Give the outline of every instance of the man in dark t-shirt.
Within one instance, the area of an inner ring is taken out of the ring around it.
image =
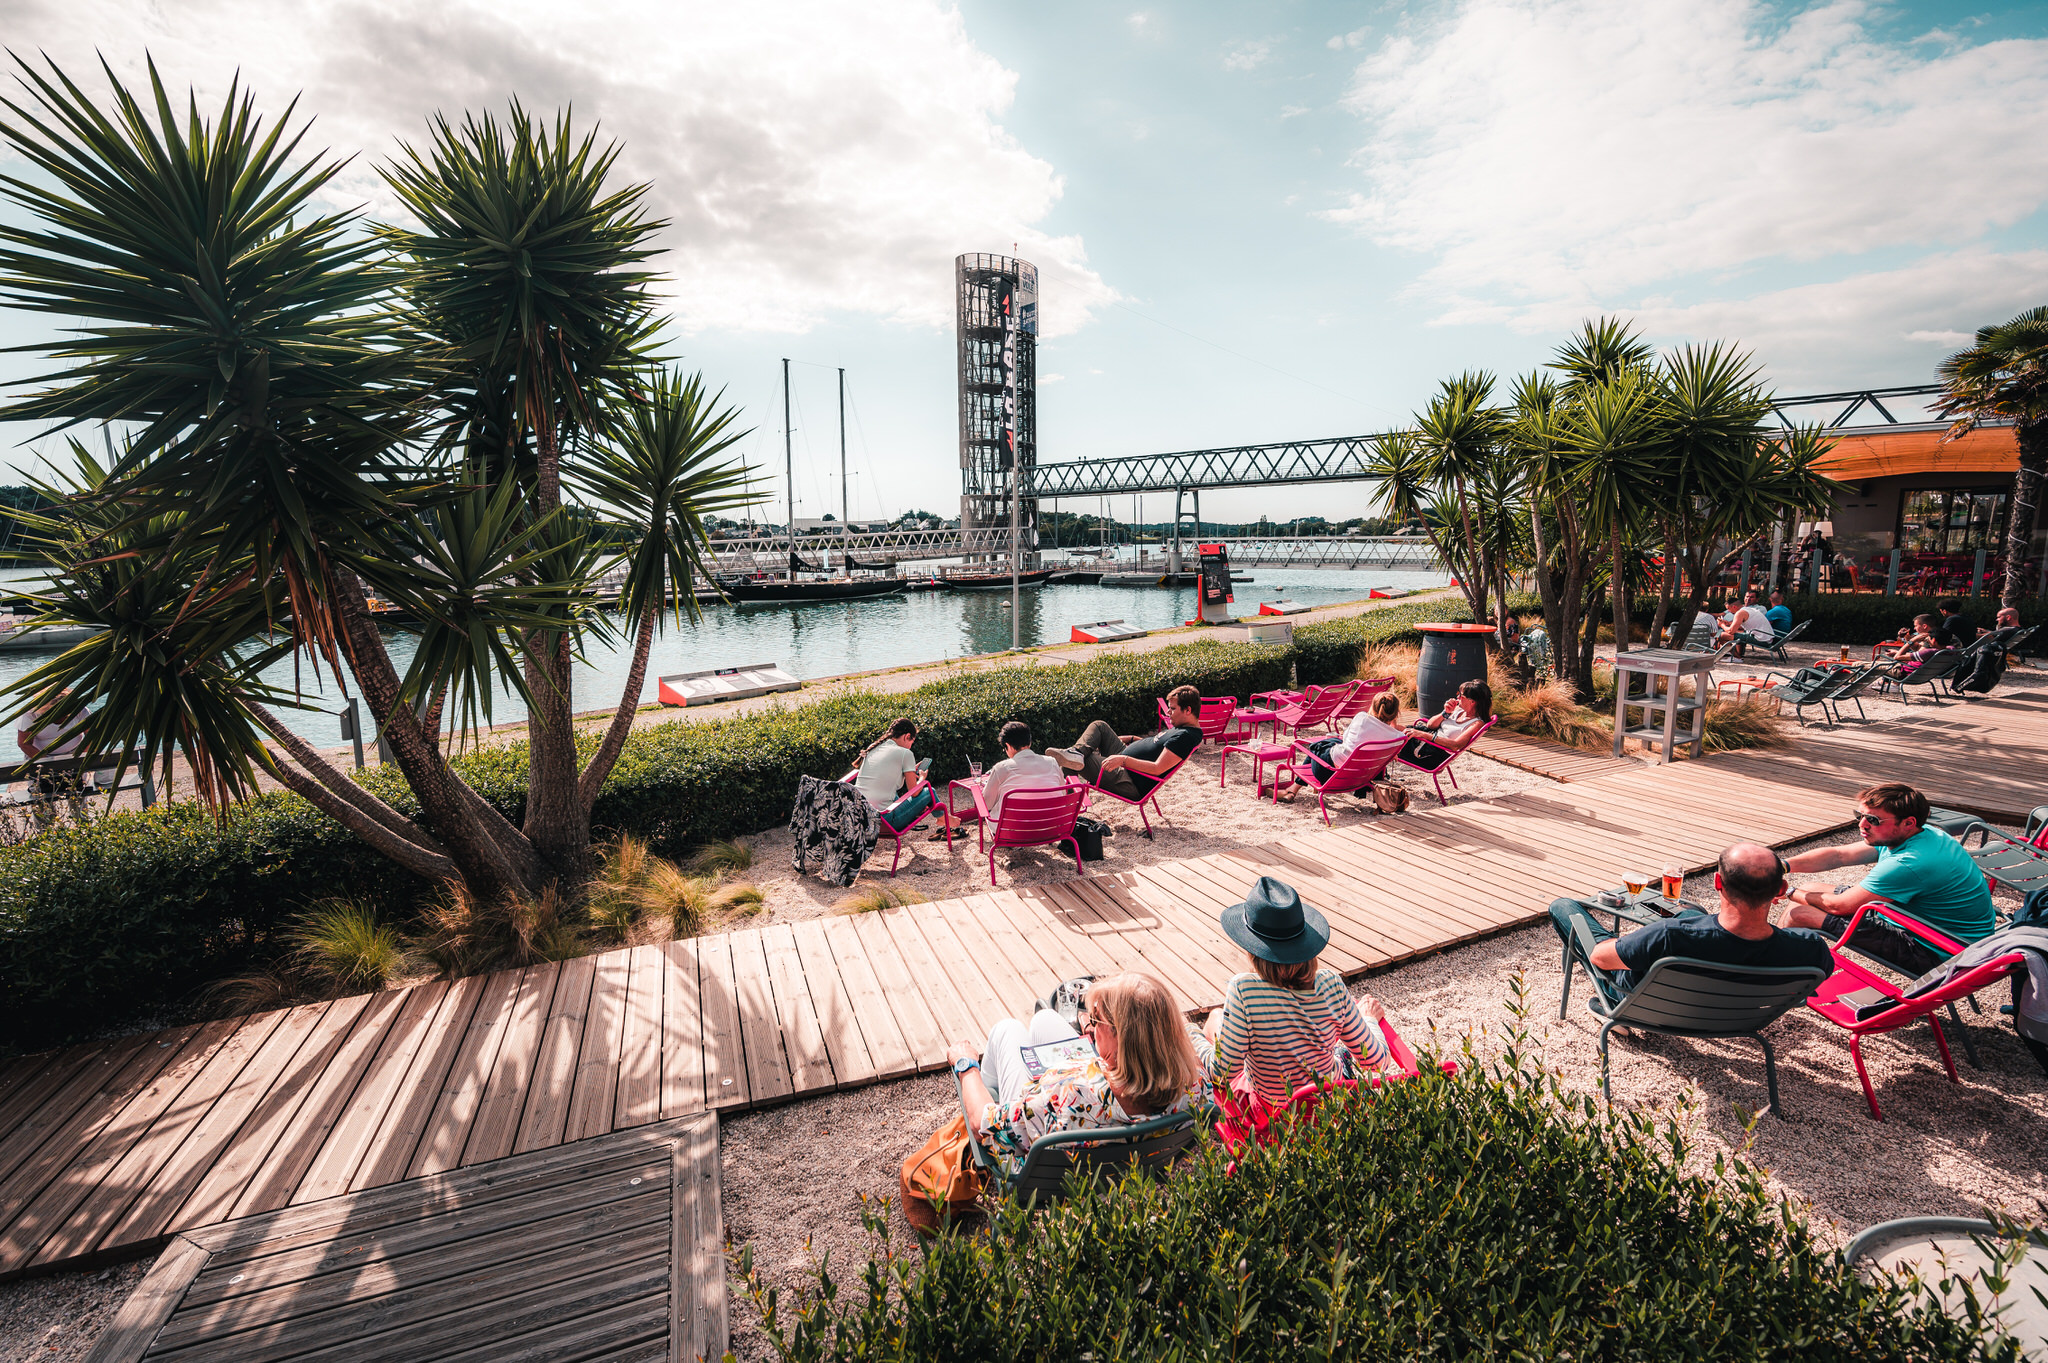
[[[1138,801],[1157,787],[1166,775],[1196,750],[1201,741],[1199,692],[1193,686],[1180,686],[1166,696],[1170,727],[1143,738],[1119,735],[1105,720],[1092,721],[1072,746],[1046,750],[1065,770],[1081,772],[1090,782],[1129,801]]]
[[[1596,979],[1612,1002],[1636,986],[1659,959],[1679,957],[1752,968],[1814,966],[1831,971],[1834,962],[1827,941],[1819,932],[1802,928],[1773,928],[1769,918],[1770,906],[1785,890],[1785,862],[1775,850],[1754,843],[1738,843],[1722,853],[1714,883],[1723,900],[1719,915],[1685,914],[1616,937],[1599,924],[1582,902],[1562,898],[1550,906],[1553,925],[1567,945],[1574,940],[1574,926],[1582,919],[1590,925],[1597,943],[1587,958]]]
[[[1979,632],[1979,627],[1962,614],[1962,602],[1950,599],[1938,602],[1938,608],[1941,613],[1935,632],[1937,638],[1945,647],[1962,649],[1974,642]]]

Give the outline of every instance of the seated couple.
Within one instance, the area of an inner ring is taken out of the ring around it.
[[[1745,646],[1752,643],[1768,645],[1774,642],[1779,630],[1767,609],[1762,605],[1760,593],[1753,590],[1747,593],[1741,607],[1732,608],[1717,619],[1718,628],[1714,638],[1715,645],[1735,644],[1733,651],[1738,658],[1744,656]],[[1782,598],[1774,592],[1772,609],[1782,611],[1789,630],[1790,611],[1782,606]]]
[[[1146,737],[1119,735],[1107,721],[1092,721],[1070,747],[1048,749],[1047,755],[1067,771],[1078,772],[1094,786],[1134,803],[1140,801],[1199,746],[1203,737],[1200,725],[1201,695],[1193,686],[1179,686],[1165,696],[1170,726]]]
[[[1908,676],[1943,654],[1954,650],[1943,638],[1941,622],[1933,615],[1924,613],[1916,616],[1910,629],[1902,629],[1899,639],[1880,643],[1876,648],[1892,653],[1896,663],[1895,674],[1901,677]]]
[[[854,785],[890,828],[901,833],[935,804],[936,794],[913,750],[919,729],[908,717],[896,719],[885,733],[861,755]],[[1013,720],[1003,725],[997,737],[1007,756],[985,774],[982,799],[992,818],[999,817],[1003,795],[1012,790],[1063,787],[1066,773],[1051,758],[1032,751],[1033,736],[1027,724]],[[950,839],[955,827],[978,817],[971,809],[964,814],[941,805],[941,825],[931,840]]]
[[[1041,1008],[1028,1025],[1011,1018],[998,1023],[981,1049],[960,1042],[950,1050],[970,1130],[986,1155],[1009,1174],[1020,1172],[1033,1141],[1052,1132],[1111,1128],[1190,1109],[1212,1083],[1242,1100],[1277,1108],[1301,1085],[1338,1073],[1389,1067],[1388,1048],[1376,1024],[1384,1013],[1369,996],[1363,1013],[1335,972],[1318,965],[1328,935],[1327,922],[1282,882],[1262,877],[1246,902],[1223,911],[1222,926],[1247,951],[1253,970],[1230,980],[1222,1007],[1211,1014],[1206,1033],[1181,1019],[1165,986],[1148,974],[1129,973],[1087,983],[1078,1033],[1093,1044],[1094,1054],[1057,1063],[1033,1076],[1022,1049],[1074,1038],[1077,1030],[1057,1012]]]

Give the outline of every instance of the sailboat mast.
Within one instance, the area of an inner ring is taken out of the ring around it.
[[[842,498],[842,533],[850,534],[850,499],[848,494],[844,380],[845,368],[838,368]]]
[[[793,450],[790,426],[790,361],[786,356],[782,361],[784,376],[786,489],[787,499],[786,524],[790,555],[789,577],[794,581],[795,545],[793,460]]]

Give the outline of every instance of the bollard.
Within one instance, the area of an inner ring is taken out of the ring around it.
[[[353,741],[355,767],[361,770],[365,765],[364,745],[362,736],[359,701],[351,697],[345,710],[339,713],[342,737]]]
[[[1980,548],[1975,555],[1974,568],[1968,597],[1974,599],[1979,596],[1986,569],[1987,549]]]
[[[1742,552],[1740,563],[1740,594],[1745,601],[1750,588],[1752,576],[1752,549],[1746,546]]]
[[[1901,551],[1896,548],[1890,552],[1885,596],[1891,597],[1896,595],[1901,555]]]

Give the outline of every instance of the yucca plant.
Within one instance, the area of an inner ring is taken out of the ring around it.
[[[1944,390],[1936,409],[1953,421],[1949,437],[1965,434],[1983,420],[2009,419],[2013,424],[2020,456],[2008,520],[2001,605],[2016,608],[2027,591],[2027,565],[2048,468],[2048,305],[2027,310],[2005,323],[1980,328],[1971,347],[1949,356],[1937,369]]]
[[[513,105],[505,119],[436,120],[426,149],[407,148],[385,177],[416,224],[401,230],[315,209],[343,162],[302,150],[291,108],[268,129],[238,84],[210,122],[189,97],[181,116],[152,64],[146,100],[113,78],[104,110],[58,69],[16,61],[26,97],[0,104],[0,138],[39,178],[0,178],[20,225],[0,226],[0,296],[8,305],[68,319],[66,338],[28,346],[56,362],[0,419],[125,427],[119,455],[52,483],[40,552],[56,584],[39,599],[44,621],[102,627],[100,639],[39,666],[4,693],[16,708],[47,702],[98,751],[185,752],[209,804],[246,798],[261,772],[280,781],[393,861],[507,915],[557,889],[577,900],[590,869],[589,811],[631,727],[657,616],[693,610],[708,515],[746,500],[746,472],[728,457],[736,415],[696,381],[656,367],[646,186],[612,183],[618,149]],[[420,810],[417,818],[357,785],[275,716],[304,698],[260,687],[257,670],[286,657],[339,676],[344,659]],[[465,725],[486,721],[501,686],[518,693],[530,714],[525,822],[515,827],[450,769],[441,742],[444,706]],[[591,763],[577,760],[570,660],[583,635],[616,627],[592,602],[598,578],[616,564],[628,574],[617,625],[639,641],[627,689]],[[391,600],[419,622],[418,648],[401,676],[368,601]],[[617,533],[591,538],[580,529],[601,516]]]

